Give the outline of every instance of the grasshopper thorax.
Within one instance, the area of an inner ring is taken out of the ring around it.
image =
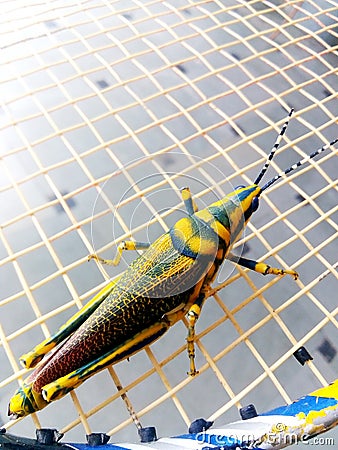
[[[227,247],[228,247],[238,239],[245,227],[253,212],[257,210],[259,203],[259,196],[261,192],[261,188],[254,184],[246,187],[240,186],[220,200],[215,202],[205,209],[195,214],[203,220],[207,220],[209,224],[217,233],[219,237],[223,239]]]

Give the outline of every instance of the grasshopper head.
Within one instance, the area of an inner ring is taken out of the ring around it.
[[[255,184],[248,186],[238,186],[234,191],[230,193],[223,199],[214,203],[207,208],[212,215],[212,216],[229,231],[229,239],[224,236],[225,240],[228,245],[236,241],[242,232],[254,211],[256,211],[259,205],[259,197],[261,193],[261,188]]]
[[[45,401],[40,393],[33,390],[31,385],[24,383],[15,393],[10,400],[8,408],[8,415],[12,419],[16,419],[25,416],[42,409],[47,405],[47,402]]]
[[[257,210],[259,206],[259,197],[261,193],[261,189],[258,185],[254,184],[249,186],[240,186],[236,187],[234,191],[226,196],[229,198],[233,198],[232,202],[237,203],[237,207],[241,209],[241,212],[244,218],[245,225],[247,223],[251,216],[253,212]]]

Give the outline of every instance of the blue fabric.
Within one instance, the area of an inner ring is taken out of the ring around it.
[[[278,407],[274,409],[264,413],[260,414],[261,416],[274,415],[294,416],[300,412],[304,412],[304,414],[308,414],[311,411],[319,411],[330,406],[334,406],[338,404],[338,400],[334,398],[330,398],[313,396],[308,395],[301,398],[295,402],[289,405]]]

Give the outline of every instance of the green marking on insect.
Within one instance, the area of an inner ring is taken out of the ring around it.
[[[299,275],[291,269],[283,269],[271,267],[265,263],[246,259],[231,253],[232,246],[241,235],[253,212],[257,210],[261,194],[284,175],[299,167],[336,143],[336,139],[271,179],[262,188],[258,185],[267,170],[284,134],[293,111],[291,110],[263,167],[252,185],[238,187],[222,199],[199,211],[187,187],[182,190],[182,197],[188,216],[177,221],[172,228],[151,244],[139,243],[129,241],[119,245],[116,258],[108,263],[117,265],[124,250],[144,250],[119,277],[104,288],[83,308],[78,312],[53,336],[45,340],[20,359],[26,368],[33,368],[52,350],[51,355],[41,362],[10,400],[8,413],[13,418],[25,416],[43,408],[52,401],[58,399],[104,368],[128,357],[156,340],[187,314],[189,324],[188,328],[187,347],[190,364],[189,375],[196,375],[194,342],[195,338],[195,325],[208,292],[221,264],[226,259],[262,274],[291,275],[296,279]],[[99,261],[104,261],[94,256]]]

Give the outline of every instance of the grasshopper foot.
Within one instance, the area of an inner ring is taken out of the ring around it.
[[[288,274],[292,276],[293,276],[294,280],[297,280],[299,276],[298,273],[290,269],[288,270],[276,268],[268,266],[267,267],[267,268],[264,274],[264,275],[268,274],[279,275],[283,275]]]
[[[89,254],[87,258],[88,261],[93,260],[94,260],[98,263],[105,265],[117,266],[119,262],[120,258],[116,258],[113,260],[107,260],[100,257],[95,254]]]

